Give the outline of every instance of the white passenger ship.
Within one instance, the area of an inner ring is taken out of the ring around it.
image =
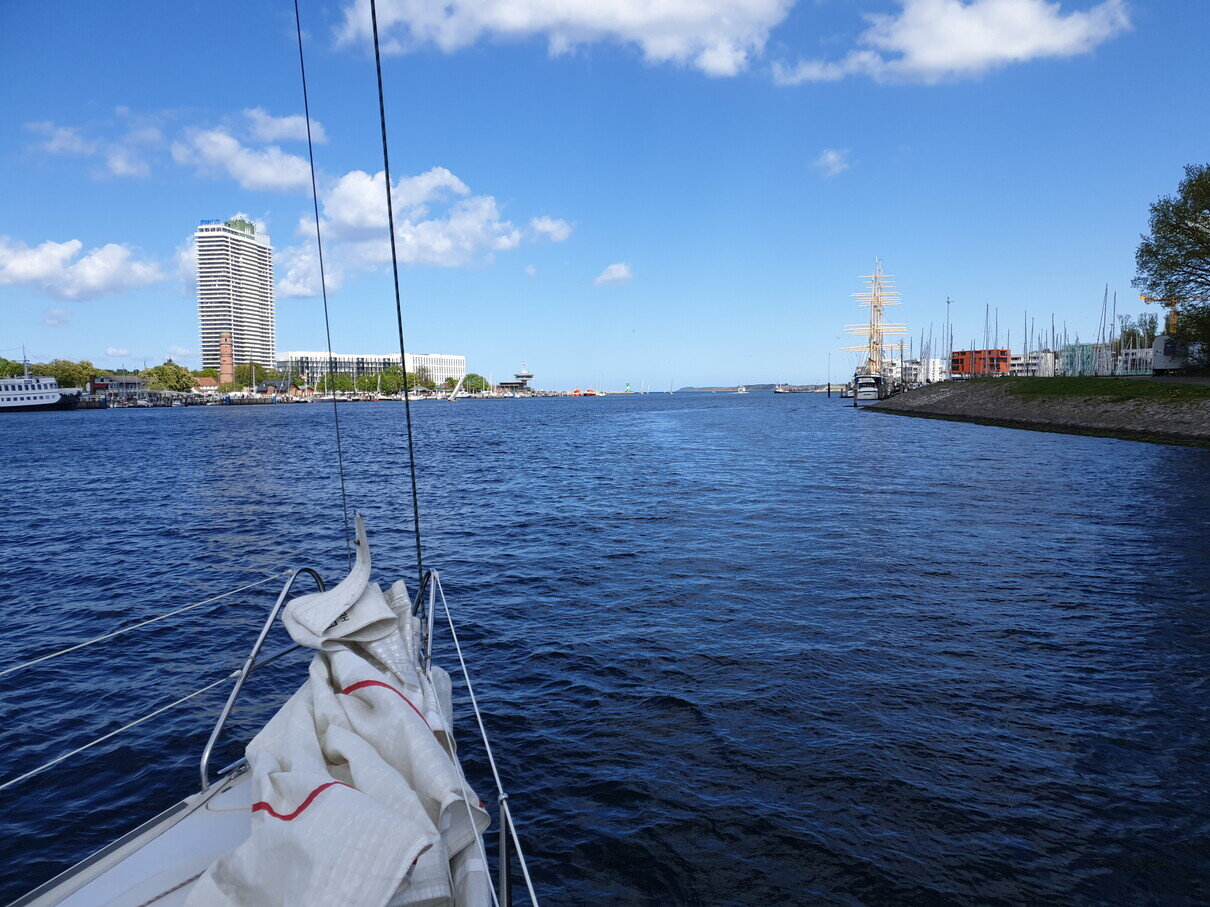
[[[25,362],[24,376],[18,377],[0,378],[0,413],[31,412],[35,411],[73,409],[79,404],[82,390],[78,388],[60,388],[55,377],[29,375],[28,362]]]

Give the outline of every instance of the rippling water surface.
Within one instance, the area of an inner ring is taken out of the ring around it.
[[[1210,451],[873,415],[816,395],[663,395],[418,404],[415,410],[426,561],[441,570],[540,893],[550,903],[1202,902],[1210,872]],[[337,578],[345,566],[330,408],[317,405],[74,412],[5,417],[0,465],[0,668],[302,563]],[[245,655],[272,595],[256,589],[0,680],[0,781],[14,776],[228,672]],[[196,762],[225,693],[222,687],[0,794],[0,898],[18,895],[198,787]],[[349,502],[367,515],[377,576],[415,578],[398,405],[342,406]],[[252,680],[217,765],[225,765],[304,676],[304,657],[295,655]],[[465,706],[460,713],[464,759],[480,794],[491,790]],[[438,655],[449,668],[454,655],[441,635]]]

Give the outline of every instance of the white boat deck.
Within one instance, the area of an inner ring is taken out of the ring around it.
[[[12,905],[70,905],[74,907],[94,907],[101,904],[128,907],[183,905],[195,881],[213,862],[249,837],[251,830],[251,774],[244,766],[204,792],[191,796],[21,899]]]

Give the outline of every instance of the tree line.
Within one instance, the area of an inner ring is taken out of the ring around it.
[[[87,360],[54,359],[48,362],[31,363],[29,369],[32,375],[54,377],[61,388],[84,388],[91,379],[99,374],[132,375],[145,379],[147,390],[190,392],[198,388],[198,378],[207,377],[219,381],[219,371],[213,367],[193,371],[169,359],[162,364],[139,370],[118,369],[103,371]],[[399,366],[390,366],[379,375],[362,375],[355,380],[345,372],[332,375],[332,389],[337,392],[380,392],[389,395],[400,394],[405,379],[409,390],[435,390],[438,386],[428,369],[422,366],[417,371],[404,374]],[[296,374],[283,374],[280,370],[255,363],[247,363],[234,366],[234,381],[220,384],[217,389],[224,394],[267,382],[286,382],[301,388],[305,383],[304,378]],[[23,362],[0,357],[0,377],[15,377],[24,374]],[[468,373],[462,386],[473,393],[488,389],[488,381],[481,375]],[[317,378],[315,390],[322,393],[327,393],[327,375]],[[443,386],[450,391],[457,384],[454,378],[447,378]]]

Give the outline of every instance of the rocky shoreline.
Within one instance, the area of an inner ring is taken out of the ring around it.
[[[1102,436],[1145,441],[1210,447],[1210,399],[1190,400],[1115,400],[1093,395],[1053,397],[1025,396],[1014,393],[1010,379],[941,383],[918,388],[866,407],[868,411],[1033,430]]]

